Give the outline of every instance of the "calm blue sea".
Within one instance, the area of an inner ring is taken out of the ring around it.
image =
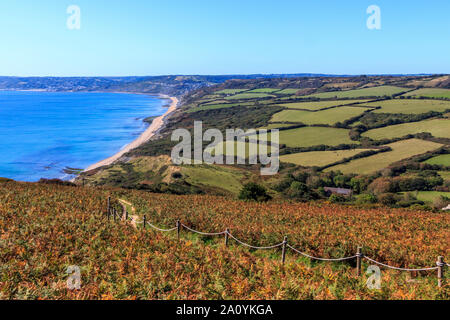
[[[161,115],[166,111],[166,100],[144,95],[109,93],[65,93],[0,91],[0,177],[6,177],[21,181],[38,181],[41,177],[48,178],[60,178],[64,179],[71,178],[62,171],[65,167],[78,168],[84,168],[114,154],[138,137],[149,126],[141,120],[147,117]]]

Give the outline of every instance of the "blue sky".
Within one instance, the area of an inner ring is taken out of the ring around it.
[[[292,0],[225,0],[127,0],[5,0],[0,2],[0,75],[31,76],[101,76],[187,74],[312,73],[353,74],[410,73],[450,73],[450,0],[409,1],[401,0],[318,0],[314,1]],[[369,30],[366,25],[368,6],[375,4],[381,8],[381,30]],[[69,30],[66,25],[68,16],[66,12],[68,5],[78,5],[81,10],[81,30]]]

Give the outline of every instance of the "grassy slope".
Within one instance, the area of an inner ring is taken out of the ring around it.
[[[418,122],[406,123],[370,130],[361,135],[376,140],[393,138],[398,137],[402,137],[409,134],[414,134],[424,132],[428,132],[437,137],[446,138],[450,138],[450,119],[436,119],[432,120],[426,120]]]
[[[291,163],[303,166],[316,166],[321,167],[353,156],[362,152],[370,150],[371,149],[356,149],[354,150],[346,150],[328,151],[306,152],[301,153],[291,154],[280,156],[280,161],[285,162]]]
[[[404,95],[407,96],[427,97],[434,98],[445,98],[450,99],[450,91],[449,89],[431,88],[422,88],[424,89],[419,89],[406,94]]]
[[[425,161],[426,163],[431,164],[442,165],[446,166],[450,166],[450,154],[446,154],[444,155],[439,155],[435,157],[429,159]]]
[[[414,114],[418,114],[425,113],[431,111],[443,112],[444,111],[450,109],[450,101],[428,100],[416,99],[394,99],[377,102],[369,103],[365,103],[364,105],[373,107],[378,106],[383,107],[374,111],[376,113],[391,113]]]
[[[355,160],[348,163],[339,165],[326,169],[326,171],[339,170],[344,173],[348,173],[369,174],[375,172],[384,168],[395,162],[420,154],[437,149],[442,146],[441,144],[417,139],[409,139],[400,141],[386,145],[393,149],[392,151],[386,152],[368,157]]]
[[[441,196],[449,197],[450,199],[450,192],[446,192],[430,191],[421,191],[417,192],[417,199],[428,203],[432,202],[436,199]]]
[[[272,117],[271,122],[296,122],[303,123],[308,125],[315,124],[327,124],[331,125],[340,122],[344,121],[362,114],[367,110],[366,108],[352,107],[338,107],[340,108],[327,109],[327,110],[312,112],[308,111],[296,110],[284,110],[276,114]]]
[[[327,99],[336,97],[339,98],[350,98],[380,96],[385,96],[385,95],[389,96],[403,92],[408,90],[408,89],[392,86],[381,86],[377,87],[368,88],[342,91],[327,92],[308,95],[303,97],[311,97],[323,99]]]
[[[367,101],[369,100],[346,100],[344,101],[325,101],[305,102],[291,103],[283,104],[279,105],[281,106],[292,109],[304,109],[314,111],[326,108],[354,103],[362,103]]]
[[[289,147],[305,147],[319,145],[328,145],[333,146],[341,144],[351,144],[356,143],[350,139],[348,134],[348,130],[344,129],[331,128],[317,127],[304,127],[302,128],[287,130],[280,131],[280,143],[285,144]]]
[[[215,231],[230,227],[234,234],[245,241],[263,245],[279,241],[287,233],[292,244],[301,249],[319,256],[338,256],[355,252],[356,245],[365,245],[367,254],[379,260],[398,266],[434,265],[436,256],[446,251],[450,218],[439,214],[401,210],[360,210],[323,205],[277,203],[257,204],[234,201],[218,197],[156,195],[145,192],[107,189],[66,187],[17,183],[1,183],[0,188],[0,271],[0,299],[271,299],[449,299],[449,287],[438,290],[434,273],[418,278],[418,282],[407,282],[408,274],[383,270],[382,291],[370,290],[364,285],[368,275],[356,279],[354,265],[343,263],[314,263],[288,252],[286,264],[283,269],[279,263],[280,256],[278,250],[252,252],[231,242],[230,248],[223,248],[223,238],[211,239],[182,233],[182,241],[178,243],[174,235],[134,229],[122,223],[109,222],[102,216],[107,195],[127,199],[136,206],[138,216],[145,213],[153,223],[165,227],[174,225],[176,219],[204,231]],[[69,265],[81,266],[82,290],[70,291],[66,289],[66,270]]]

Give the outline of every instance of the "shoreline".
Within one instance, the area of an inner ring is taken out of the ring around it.
[[[163,127],[165,122],[164,119],[176,110],[179,102],[178,98],[160,94],[159,97],[163,99],[170,99],[171,103],[167,111],[162,115],[154,119],[150,125],[138,138],[127,145],[118,152],[110,157],[106,159],[100,161],[87,167],[83,172],[89,171],[105,166],[109,165],[120,159],[123,155],[136,148],[143,144],[149,140]]]

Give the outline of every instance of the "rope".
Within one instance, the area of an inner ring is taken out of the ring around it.
[[[260,247],[254,246],[243,242],[238,239],[231,234],[232,233],[226,232],[229,236],[237,242],[241,244],[242,245],[246,246],[250,248],[257,249],[263,249],[263,250],[276,248],[282,246],[284,244],[284,240],[283,242],[272,246]]]
[[[300,254],[309,258],[322,261],[341,261],[353,259],[357,257],[357,255],[352,256],[348,257],[338,258],[325,258],[315,257],[300,251],[288,244],[287,247]]]
[[[169,232],[177,230],[177,227],[176,227],[169,229],[162,229],[155,226],[148,222],[147,223],[148,225],[154,229],[158,231],[165,232]]]
[[[187,226],[183,224],[180,225],[182,226],[188,230],[195,233],[202,235],[209,236],[215,236],[222,235],[227,233],[226,231],[214,233],[208,233],[202,232],[192,229]]]
[[[390,266],[377,261],[370,258],[366,256],[364,256],[364,258],[376,264],[392,269],[402,271],[427,271],[436,270],[440,267],[417,268],[419,269],[402,268]]]
[[[347,257],[337,258],[323,258],[312,256],[306,253],[302,252],[288,244],[286,240],[278,244],[270,246],[254,246],[244,242],[238,239],[229,232],[228,229],[226,231],[213,233],[208,233],[195,230],[181,223],[180,225],[186,229],[190,231],[201,235],[210,236],[216,236],[220,235],[227,234],[233,239],[240,244],[249,248],[266,250],[267,249],[273,249],[285,245],[289,248],[295,252],[311,259],[323,261],[341,261],[353,259],[358,258],[364,258],[371,262],[387,268],[402,271],[429,271],[436,270],[440,268],[445,266],[450,267],[449,263],[440,262],[436,262],[437,267],[430,267],[413,269],[409,268],[401,268],[392,266],[379,262],[368,257],[361,253],[357,253],[356,255]],[[171,232],[177,230],[179,226],[169,229],[162,229],[155,226],[148,222],[146,222],[150,227],[158,231],[165,232]],[[137,224],[142,224],[144,221],[133,221]],[[115,210],[113,210],[112,214],[115,219],[116,215]],[[127,218],[132,221],[134,220],[129,216]],[[117,214],[119,218],[121,217]]]

